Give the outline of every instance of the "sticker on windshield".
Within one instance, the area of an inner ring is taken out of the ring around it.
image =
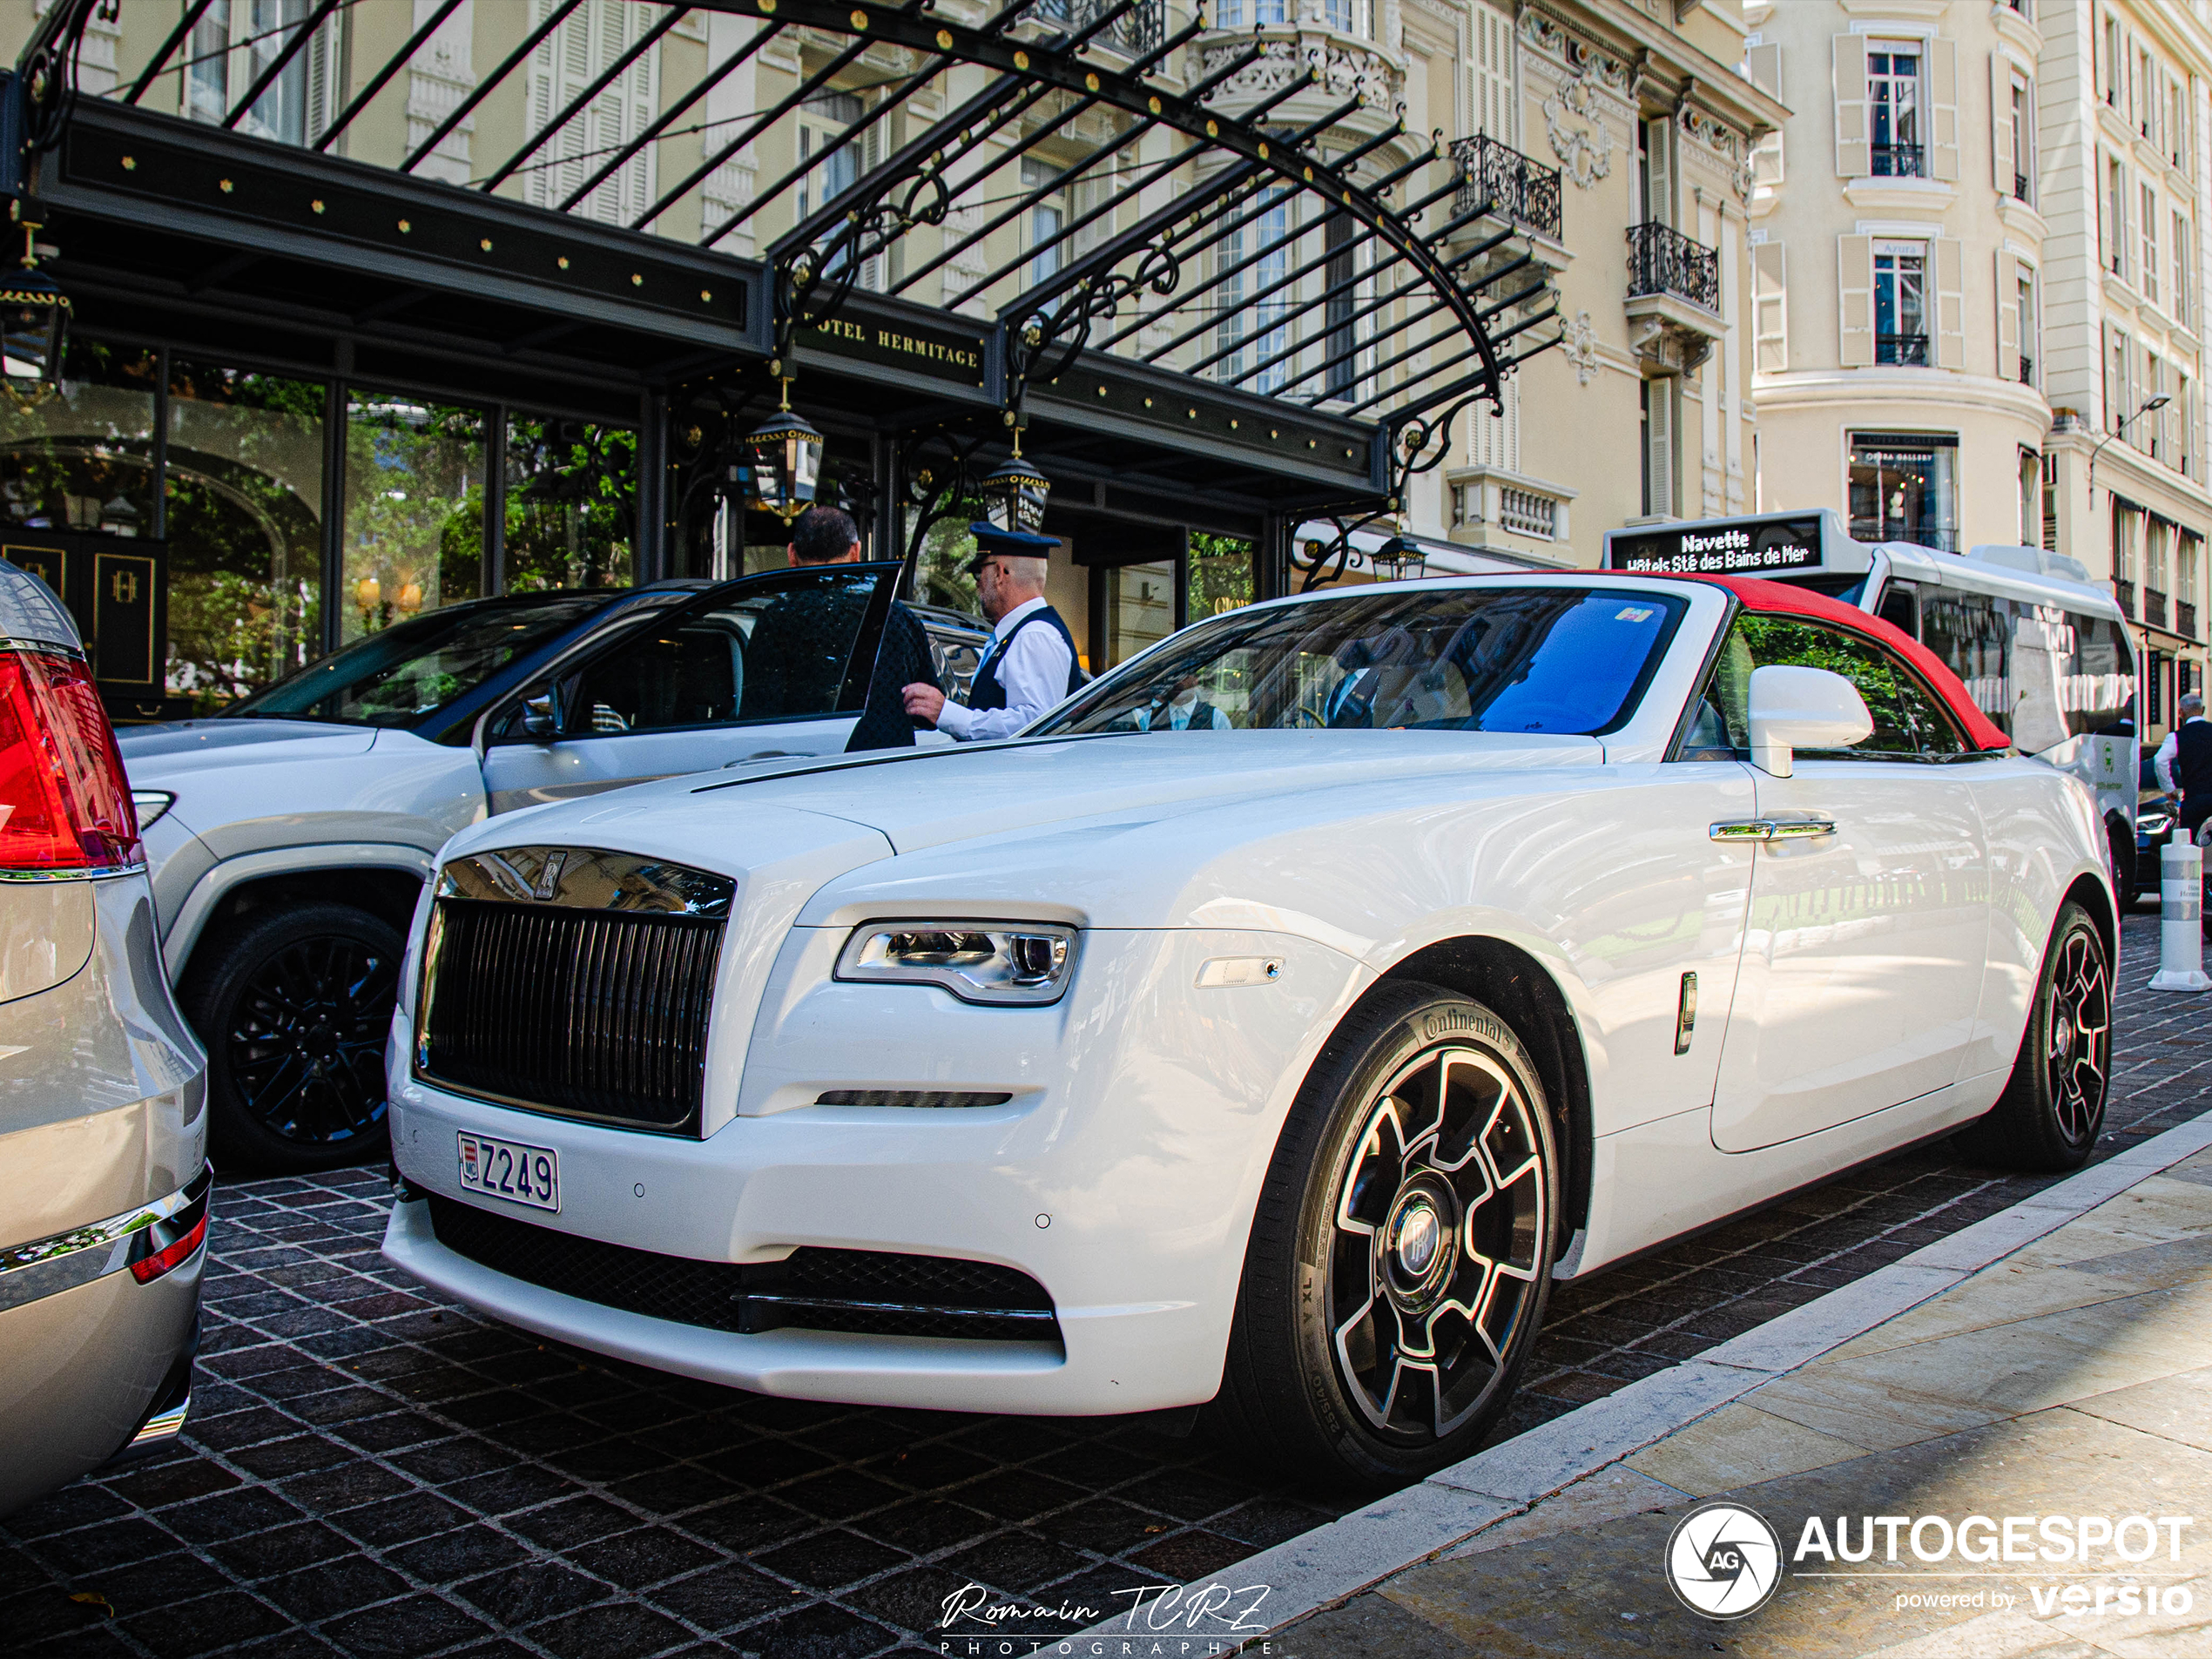
[[[1615,621],[1641,624],[1649,620],[1656,614],[1655,609],[1631,606],[1624,608],[1616,613]]]

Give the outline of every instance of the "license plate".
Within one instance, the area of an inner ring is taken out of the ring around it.
[[[554,1211],[560,1210],[558,1154],[554,1149],[508,1142],[462,1131],[458,1136],[460,1177],[463,1189]]]

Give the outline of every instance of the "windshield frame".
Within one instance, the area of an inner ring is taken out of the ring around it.
[[[635,609],[635,600],[650,590],[624,588],[546,590],[478,599],[424,613],[402,627],[442,618],[456,623],[465,618],[454,613],[481,615],[536,609],[560,602],[595,599],[601,602],[544,634],[527,650],[447,701],[401,719],[371,720],[319,712],[284,711],[255,706],[307,677],[327,671],[341,657],[388,637],[381,633],[352,641],[218,712],[216,718],[282,719],[370,730],[408,731],[438,740],[457,726],[465,732],[485,699],[502,696],[512,680],[527,677],[549,653],[560,650],[580,633],[603,626],[614,610]]]
[[[1507,592],[1548,588],[1583,596],[1610,593],[1666,601],[1668,612],[1639,672],[1624,692],[1619,707],[1608,723],[1588,732],[1533,735],[1612,737],[1649,718],[1653,686],[1701,609],[1695,585],[1607,571],[1561,570],[1500,576],[1434,578],[1417,582],[1365,584],[1340,590],[1288,596],[1203,619],[1170,635],[1091,682],[1017,734],[1023,738],[1070,738],[1078,737],[1148,734],[1075,731],[1070,725],[1116,694],[1122,684],[1153,671],[1149,664],[1157,653],[1188,648],[1193,634],[1203,629],[1227,629],[1247,624],[1266,611],[1374,597],[1385,587],[1409,597],[1424,592],[1445,595],[1477,590]],[[1460,730],[1455,735],[1501,735],[1477,728]],[[1671,712],[1661,725],[1670,735],[1676,718]],[[1367,728],[1268,728],[1244,729],[1363,730]],[[1426,731],[1452,732],[1452,728],[1429,727]]]

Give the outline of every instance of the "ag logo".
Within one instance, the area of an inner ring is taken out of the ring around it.
[[[1716,1502],[1699,1507],[1678,1523],[1669,1538],[1662,1567],[1668,1581],[1678,1599],[1693,1612],[1717,1621],[1744,1617],[1764,1607],[1777,1591],[1781,1575],[1782,1545],[1773,1527],[1755,1511],[1732,1503]]]

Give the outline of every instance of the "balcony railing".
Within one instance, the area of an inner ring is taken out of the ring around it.
[[[2033,387],[2035,383],[2033,378],[2033,360],[2024,354],[2020,359],[2018,382],[2024,386]]]
[[[1164,0],[1136,0],[1136,4],[1100,34],[1092,37],[1092,44],[1133,58],[1144,57],[1157,48],[1163,37]],[[1112,0],[1036,0],[1026,16],[1075,33],[1089,28],[1113,7]]]
[[[1554,500],[1525,490],[1506,486],[1501,491],[1500,522],[1505,529],[1534,537],[1551,540],[1556,536],[1558,503]]]
[[[2116,600],[2124,617],[2133,620],[2136,616],[2135,600],[2135,585],[2131,580],[2115,579],[2114,584]]]
[[[2177,600],[2175,604],[2175,631],[2186,637],[2194,640],[2198,637],[2195,604],[2189,601]]]
[[[2017,199],[2024,203],[2029,201],[2028,186],[2029,181],[2026,175],[2016,172],[2013,178],[2013,195]]]
[[[1925,367],[1928,364],[1927,337],[1925,334],[1878,333],[1876,336],[1876,361],[1878,364]]]
[[[2168,617],[2168,594],[2145,586],[2143,592],[2144,604],[2142,619],[2145,624],[2162,629],[2166,627]]]
[[[1546,167],[1486,134],[1453,142],[1452,155],[1460,182],[1453,206],[1455,216],[1473,212],[1487,201],[1493,210],[1518,226],[1557,240],[1562,230],[1561,177],[1558,170]]]
[[[1925,176],[1923,147],[1917,144],[1877,144],[1871,146],[1872,177],[1920,178]]]
[[[1629,278],[1629,298],[1662,294],[1676,296],[1717,314],[1720,305],[1719,258],[1717,253],[1662,223],[1648,222],[1628,228]]]

